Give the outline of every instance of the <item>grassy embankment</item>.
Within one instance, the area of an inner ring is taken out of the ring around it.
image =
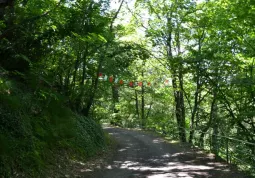
[[[26,84],[17,80],[12,79],[5,77],[1,77],[0,80],[0,165],[0,177],[42,177],[51,172],[68,164],[75,160],[87,160],[105,150],[110,137],[106,137],[100,125],[91,118],[87,118],[79,115],[71,111],[65,104],[67,99],[49,87],[40,87],[32,80],[27,80]],[[60,161],[62,165],[59,165]]]

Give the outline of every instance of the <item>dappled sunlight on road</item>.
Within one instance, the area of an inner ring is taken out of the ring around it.
[[[231,177],[235,177],[231,173],[226,164],[218,162],[215,162],[213,154],[206,154],[201,151],[188,150],[184,150],[177,146],[177,144],[166,143],[163,139],[153,136],[144,134],[140,134],[136,131],[131,131],[123,129],[109,128],[107,130],[119,143],[116,153],[108,162],[99,169],[95,167],[94,171],[88,170],[84,177],[103,178],[136,178],[163,178],[170,177],[174,178],[178,177],[183,178],[191,178],[198,177],[196,178],[209,177],[222,177],[226,178]]]
[[[161,139],[155,139],[154,138],[153,143],[162,143],[165,142]]]

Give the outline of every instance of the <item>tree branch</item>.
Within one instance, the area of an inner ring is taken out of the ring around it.
[[[120,5],[117,11],[112,19],[110,26],[110,31],[112,31],[114,21],[115,21],[120,11],[125,0],[122,0]]]

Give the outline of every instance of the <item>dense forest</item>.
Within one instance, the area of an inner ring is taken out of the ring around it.
[[[155,131],[182,142],[187,142],[212,152],[222,159],[237,165],[244,171],[254,172],[255,153],[255,2],[251,0],[146,0],[123,0],[119,1],[99,0],[0,0],[0,177],[13,177],[17,176],[32,177],[43,176],[47,168],[54,163],[56,155],[66,153],[72,156],[89,158],[106,148],[109,140],[102,130],[100,123],[108,122],[118,127],[139,128]]]

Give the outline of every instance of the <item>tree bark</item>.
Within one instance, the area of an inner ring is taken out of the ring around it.
[[[140,120],[139,109],[139,104],[137,91],[135,89],[135,96],[136,108],[136,112],[138,119],[139,120]]]
[[[97,70],[96,77],[94,82],[92,82],[91,91],[91,93],[87,101],[87,103],[86,107],[82,109],[82,112],[86,117],[89,116],[89,112],[92,105],[94,101],[95,94],[97,90],[98,86],[99,78],[98,76],[102,66],[102,59],[100,59],[98,65]]]
[[[199,64],[201,63],[198,63],[197,66],[196,83],[196,87],[195,96],[194,103],[192,111],[190,126],[190,132],[189,139],[189,143],[192,143],[194,135],[194,131],[195,127],[194,129],[195,117],[197,112],[199,101],[198,102],[199,91],[201,86],[200,85],[200,79]]]
[[[117,84],[113,84],[115,85],[112,85],[112,90],[113,104],[113,111],[114,113],[118,113],[119,111],[120,110],[116,109],[116,103],[120,102],[119,101],[119,86]]]
[[[204,138],[205,134],[211,126],[214,119],[214,115],[215,116],[214,114],[215,110],[214,112],[216,101],[216,95],[213,95],[213,100],[211,104],[210,113],[209,121],[208,122],[205,128],[203,130],[202,128],[202,133],[201,133],[199,141],[202,148],[203,146],[204,148]]]
[[[146,123],[145,118],[145,99],[144,95],[145,93],[144,86],[144,82],[142,83],[141,96],[141,114],[142,124],[142,128],[145,128],[145,121]],[[142,71],[142,77],[144,77],[144,71]]]
[[[172,20],[171,15],[172,17],[172,13],[171,11],[167,19],[168,31],[168,36],[166,44],[167,44],[167,50],[168,60],[170,64],[170,67],[172,75],[172,86],[174,91],[175,107],[175,113],[178,126],[179,136],[180,141],[185,142],[186,142],[185,123],[185,111],[183,90],[183,76],[182,71],[183,65],[181,61],[178,61],[177,65],[176,62],[172,60],[174,59],[172,53]],[[177,28],[176,36],[175,37],[177,45],[178,55],[180,54],[180,48],[179,33]]]

